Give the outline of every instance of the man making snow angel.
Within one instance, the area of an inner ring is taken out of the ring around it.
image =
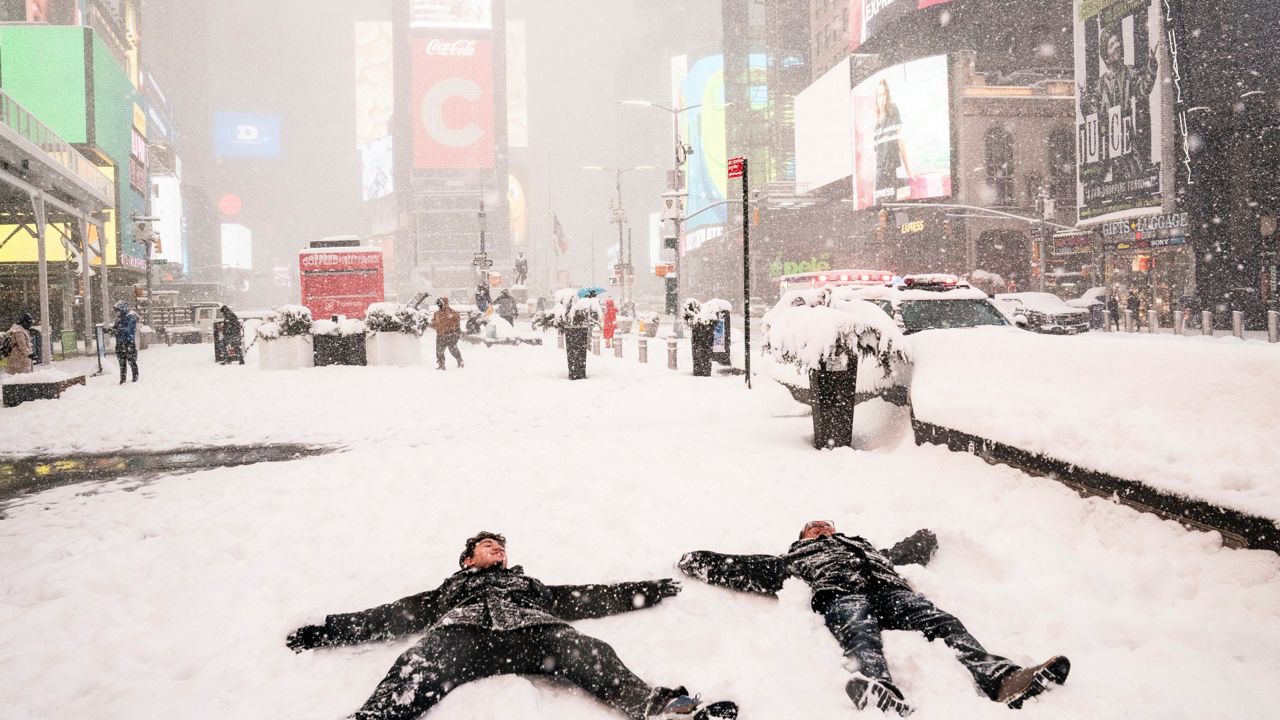
[[[810,521],[785,555],[725,555],[704,550],[683,555],[678,566],[688,575],[708,583],[739,590],[773,595],[780,591],[786,579],[793,576],[804,580],[813,591],[811,605],[843,648],[853,674],[845,689],[858,710],[871,706],[906,717],[913,709],[893,682],[883,652],[881,629],[921,631],[929,640],[941,639],[956,652],[985,695],[1016,709],[1028,699],[1064,682],[1071,666],[1067,658],[1058,655],[1035,667],[1022,668],[1005,658],[988,653],[955,617],[935,607],[925,596],[914,591],[893,566],[912,563],[926,564],[938,546],[935,535],[923,529],[887,550],[879,550],[863,537],[840,535],[830,521]]]
[[[553,676],[578,686],[596,698],[636,720],[653,718],[695,720],[733,719],[738,714],[734,703],[722,702],[703,707],[682,688],[650,687],[629,670],[606,642],[578,633],[568,621],[601,617],[651,606],[680,592],[680,583],[672,579],[604,585],[550,586],[524,574],[521,567],[508,567],[504,536],[484,531],[467,540],[458,562],[462,569],[446,580],[440,587],[365,611],[327,616],[323,625],[304,626],[288,636],[287,645],[296,652],[319,647],[385,640],[426,630],[424,637],[400,656],[364,706],[351,717],[360,720],[411,720],[439,703],[448,692],[465,682],[502,674]]]

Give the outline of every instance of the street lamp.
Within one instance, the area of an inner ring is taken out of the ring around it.
[[[582,166],[582,170],[602,171],[615,173],[615,180],[617,196],[616,203],[612,208],[613,214],[612,222],[618,225],[619,249],[619,258],[618,263],[622,269],[622,285],[621,298],[624,304],[628,300],[627,287],[633,274],[632,257],[632,244],[624,245],[624,225],[627,221],[626,213],[623,204],[621,179],[624,174],[637,170],[657,170],[657,166],[647,165],[642,165],[625,168],[611,168],[602,166]],[[593,239],[591,244],[592,254],[592,283],[595,284],[595,244]],[[634,296],[630,300],[634,305]]]
[[[680,137],[679,116],[685,112],[702,107],[728,107],[734,103],[700,103],[679,108],[675,108],[645,100],[619,100],[617,104],[650,107],[665,111],[672,115],[674,136],[674,170],[669,180],[670,190],[678,192],[682,190],[683,184],[681,169],[693,151],[692,147],[684,145]],[[677,216],[674,220],[675,279],[674,286],[669,285],[669,292],[674,289],[675,301],[674,313],[679,313],[679,298],[682,281],[681,266],[681,255],[679,245],[681,219]],[[674,325],[674,336],[683,337],[683,329],[677,321]]]

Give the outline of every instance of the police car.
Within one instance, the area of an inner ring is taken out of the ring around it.
[[[973,288],[953,274],[923,274],[905,276],[901,285],[872,287],[842,290],[840,297],[865,300],[877,306],[896,321],[906,335],[927,330],[992,326],[1010,326],[1009,322],[983,291]]]

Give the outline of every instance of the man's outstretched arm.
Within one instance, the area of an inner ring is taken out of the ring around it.
[[[681,588],[679,581],[669,578],[659,580],[610,584],[570,585],[546,586],[551,599],[552,613],[565,620],[573,620],[603,617],[657,605],[664,598],[678,594]]]
[[[890,548],[881,552],[895,565],[914,564],[927,565],[936,551],[938,544],[937,539],[933,532],[927,529],[920,529],[910,536],[902,540]]]
[[[355,644],[368,641],[385,640],[423,630],[432,624],[440,614],[436,604],[436,590],[406,597],[394,602],[367,610],[352,613],[328,615],[323,625],[309,625],[298,629],[287,637],[286,644],[296,652],[326,646]]]
[[[708,583],[741,591],[772,595],[777,593],[790,574],[782,557],[767,555],[730,555],[706,551],[694,551],[684,555],[678,563],[679,568],[689,576]]]

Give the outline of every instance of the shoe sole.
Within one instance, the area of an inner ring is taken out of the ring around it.
[[[1023,692],[1006,701],[1006,705],[1012,709],[1021,709],[1025,701],[1049,691],[1064,683],[1070,673],[1070,661],[1065,657],[1060,657],[1049,664],[1034,675],[1031,682]]]
[[[902,717],[906,717],[914,713],[914,708],[903,701],[894,697],[878,685],[870,688],[865,692],[872,694],[872,698],[866,697],[865,693],[859,697],[852,681],[846,685],[846,692],[857,710],[861,711],[871,704],[883,712],[893,712]],[[874,698],[874,703],[870,702]]]

